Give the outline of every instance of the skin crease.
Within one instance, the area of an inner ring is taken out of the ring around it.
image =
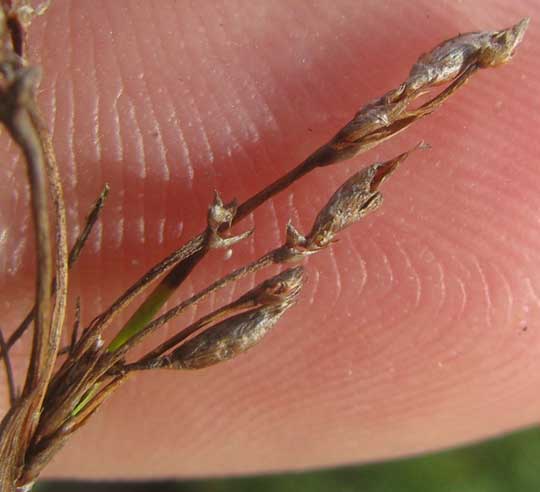
[[[443,448],[489,437],[537,422],[540,411],[540,236],[537,232],[540,188],[536,167],[540,64],[534,50],[540,41],[536,26],[540,5],[536,1],[496,2],[367,1],[223,2],[123,1],[58,2],[32,26],[30,57],[44,68],[39,98],[52,131],[65,185],[71,238],[105,181],[113,188],[103,217],[71,279],[73,299],[80,294],[86,323],[154,263],[201,230],[214,188],[228,200],[245,198],[285,172],[337,131],[363,103],[400,84],[418,55],[459,32],[503,28],[528,15],[533,19],[525,40],[509,66],[481,72],[436,113],[384,145],[345,163],[316,171],[242,222],[237,231],[256,225],[254,237],[235,247],[230,261],[219,250],[206,259],[180,291],[177,300],[280,243],[289,217],[301,231],[307,231],[320,207],[347,176],[365,164],[392,157],[425,139],[433,150],[414,153],[382,189],[386,199],[381,209],[341,235],[339,243],[306,262],[308,279],[298,305],[289,311],[262,344],[234,361],[201,371],[147,373],[130,380],[64,449],[46,470],[46,477],[107,478],[162,478],[304,469],[385,459]],[[0,173],[0,300],[8,333],[31,305],[33,257],[24,169],[12,144],[7,147]],[[222,292],[155,336],[149,348],[208,310],[238,296],[255,283],[252,278]],[[22,378],[28,339],[13,352],[18,378]]]

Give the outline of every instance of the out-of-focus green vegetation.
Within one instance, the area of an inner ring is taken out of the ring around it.
[[[35,492],[233,492],[407,492],[540,492],[540,428],[529,429],[503,438],[465,448],[410,459],[371,465],[357,466],[298,474],[289,474],[258,477],[177,482],[115,484],[101,484],[82,482],[52,482],[36,486]]]

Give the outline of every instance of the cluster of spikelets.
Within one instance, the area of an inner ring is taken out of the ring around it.
[[[40,264],[38,284],[42,286],[33,309],[7,341],[0,337],[3,358],[9,373],[9,349],[33,322],[34,334],[29,374],[21,395],[16,394],[14,381],[10,378],[12,407],[0,426],[0,479],[21,488],[30,487],[43,468],[75,430],[81,427],[111,394],[137,370],[172,369],[200,369],[235,357],[257,344],[298,299],[305,277],[301,263],[306,256],[322,252],[333,243],[339,233],[382,205],[380,186],[414,150],[427,147],[422,143],[413,149],[385,162],[372,164],[351,176],[331,197],[315,218],[311,229],[305,235],[288,223],[285,242],[254,261],[230,273],[158,317],[158,312],[206,254],[215,248],[230,248],[250,235],[252,230],[232,237],[226,231],[268,199],[311,171],[355,156],[382,143],[438,108],[479,69],[500,65],[508,62],[524,36],[528,19],[502,31],[464,34],[444,42],[419,58],[402,84],[366,105],[327,143],[319,148],[288,173],[239,205],[235,202],[225,204],[217,193],[209,209],[206,229],[152,268],[84,329],[80,337],[77,322],[68,348],[59,349],[67,292],[62,281],[77,258],[103,206],[108,190],[107,186],[90,213],[86,225],[68,256],[65,235],[65,213],[60,182],[50,138],[40,118],[35,101],[36,71],[23,60],[21,38],[24,27],[17,20],[17,12],[8,1],[1,14],[3,47],[0,53],[0,118],[22,150],[29,170],[33,204],[41,195],[44,175],[55,205],[57,234],[56,279],[52,279],[52,268]],[[135,361],[128,360],[131,349],[170,320],[219,289],[268,266],[285,264],[287,269],[261,283],[234,301],[202,317]],[[162,278],[108,345],[102,336],[121,311],[135,301],[158,277]],[[38,233],[44,212],[38,205],[33,212]],[[59,367],[53,371],[58,356],[65,356]],[[49,308],[44,300],[54,300],[53,307]]]

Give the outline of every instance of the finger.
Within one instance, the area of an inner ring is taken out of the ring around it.
[[[236,247],[231,262],[213,255],[182,290],[185,295],[246,260],[279,244],[289,217],[304,232],[334,189],[361,164],[396,155],[424,138],[434,150],[413,157],[384,188],[385,202],[382,210],[345,234],[335,247],[308,262],[309,281],[301,301],[261,346],[235,361],[204,372],[147,374],[122,390],[88,428],[80,432],[49,472],[65,476],[160,476],[257,471],[327,465],[413,453],[483,437],[535,421],[539,408],[537,388],[538,332],[533,325],[539,314],[536,224],[538,187],[534,177],[534,130],[537,126],[535,85],[534,32],[530,32],[514,63],[499,70],[481,73],[442,110],[393,141],[361,158],[315,173],[261,209],[244,226],[256,225],[254,239]],[[58,2],[34,33],[45,74],[42,96],[64,172],[72,232],[105,180],[114,190],[102,225],[74,275],[74,289],[80,292],[87,321],[155,261],[200,230],[215,187],[227,198],[245,198],[289,169],[330,136],[365,102],[400,83],[419,53],[460,31],[502,28],[539,9],[528,1],[513,6],[511,12],[497,3],[466,3],[451,7],[423,2],[413,4],[373,3],[359,9],[356,3],[232,4],[222,6],[105,2],[90,11],[85,4]],[[29,224],[20,165],[13,159],[5,165],[11,180],[4,180],[6,247],[2,291],[10,305],[30,303],[32,249],[23,226]],[[244,282],[234,291],[215,296],[214,303],[230,299],[251,284]]]

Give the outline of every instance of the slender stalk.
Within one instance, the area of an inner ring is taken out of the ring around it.
[[[109,346],[108,350],[112,352],[116,351],[125,344],[150,322],[175,291],[177,286],[181,284],[186,277],[191,273],[197,264],[201,261],[208,251],[207,248],[203,248],[187,259],[181,262],[166,275],[162,282],[160,282],[136,311],[127,322],[123,328],[113,340]]]
[[[206,288],[190,297],[168,311],[147,325],[135,336],[129,340],[118,350],[114,353],[115,357],[110,359],[114,363],[122,356],[161,326],[180,314],[188,308],[194,306],[206,298],[214,292],[252,273],[254,273],[274,263],[275,259],[274,249],[273,251],[260,257],[260,258],[249,264],[239,268],[211,284]]]
[[[164,259],[150,269],[124,292],[109,308],[91,322],[90,326],[86,329],[78,343],[74,357],[77,357],[92,347],[100,335],[123,310],[137,297],[148,288],[153,281],[168,270],[179,261],[195,254],[203,247],[204,241],[204,234],[199,234],[181,247],[170,254]]]
[[[51,239],[48,211],[48,184],[43,153],[38,135],[26,110],[20,109],[13,115],[9,129],[12,136],[22,149],[27,163],[27,171],[32,193],[31,205],[36,239],[36,263],[38,272],[36,282],[36,310],[35,325],[30,364],[25,385],[24,393],[27,394],[37,386],[40,375],[40,368],[44,366],[48,356],[47,351],[50,331],[51,303],[52,260]]]
[[[9,396],[10,406],[14,406],[16,399],[16,389],[14,377],[13,370],[7,347],[6,341],[4,337],[2,329],[0,327],[0,347],[6,355],[4,358],[4,363],[8,388]]]
[[[21,68],[18,58],[4,63],[2,68],[7,84],[3,89],[0,99],[0,119],[22,151],[26,166],[31,195],[31,207],[35,234],[36,250],[36,312],[30,359],[22,397],[5,419],[5,426],[0,433],[2,439],[12,439],[10,444],[0,448],[0,461],[6,460],[8,452],[10,464],[7,468],[0,467],[0,481],[13,474],[12,468],[17,469],[22,466],[25,453],[38,422],[44,393],[49,381],[48,377],[55,355],[49,344],[51,332],[51,293],[50,288],[53,272],[53,267],[48,205],[48,181],[46,164],[39,133],[35,126],[30,113],[34,103],[34,89],[39,73],[34,69]]]
[[[131,370],[134,368],[140,368],[146,365],[152,361],[158,358],[166,352],[179,344],[193,334],[211,324],[219,321],[224,318],[249,307],[252,307],[253,303],[249,301],[240,301],[236,300],[202,317],[167,340],[150,352],[147,353],[134,364],[128,364],[124,369]]]
[[[105,185],[99,197],[93,205],[89,214],[86,220],[85,226],[78,236],[69,253],[68,265],[68,269],[71,269],[78,259],[83,248],[93,228],[100,216],[109,193],[109,186]],[[35,316],[35,305],[21,323],[8,339],[6,343],[8,350],[16,343],[29,327]],[[51,291],[53,296],[56,292],[56,278],[52,280]],[[0,358],[4,353],[3,349]]]
[[[68,351],[71,357],[73,355],[75,346],[78,338],[79,328],[80,328],[81,310],[80,297],[77,297],[76,301],[75,312],[75,318],[74,322],[69,346]],[[63,351],[60,349],[59,354]]]
[[[33,103],[29,105],[29,112],[33,125],[36,129],[43,152],[49,184],[49,188],[53,201],[54,219],[56,232],[55,249],[55,282],[56,288],[50,326],[47,341],[47,346],[44,350],[46,354],[43,364],[40,368],[40,376],[42,383],[36,397],[38,408],[40,408],[46,393],[48,385],[52,377],[55,364],[58,353],[65,317],[67,302],[68,276],[69,260],[67,240],[66,214],[61,179],[51,137],[39,112],[36,105]]]

